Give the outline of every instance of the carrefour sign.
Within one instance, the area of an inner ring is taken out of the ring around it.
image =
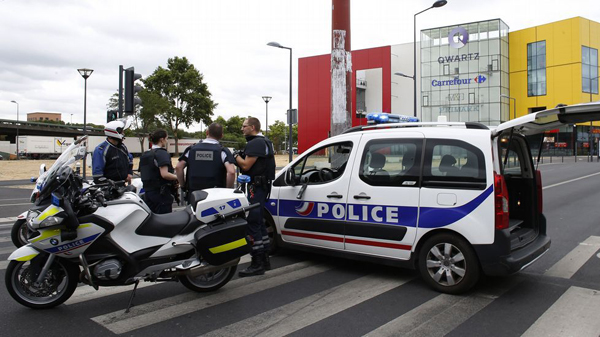
[[[473,78],[469,78],[461,79],[457,77],[453,79],[449,80],[432,80],[431,84],[435,87],[450,86],[471,84],[473,82],[480,84],[485,82],[486,81],[486,77],[482,75],[478,75],[477,77]]]

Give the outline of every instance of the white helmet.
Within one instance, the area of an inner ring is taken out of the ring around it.
[[[123,123],[125,122],[119,120],[115,120],[110,122],[106,124],[104,131],[105,135],[109,137],[120,139],[122,140],[124,137],[124,131],[126,128],[126,123]]]

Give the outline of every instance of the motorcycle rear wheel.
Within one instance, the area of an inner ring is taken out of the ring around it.
[[[56,259],[44,278],[41,283],[36,285],[34,277],[30,273],[30,261],[10,261],[5,273],[5,283],[8,291],[12,298],[23,305],[35,309],[45,309],[54,307],[61,304],[71,297],[77,287],[79,270],[78,266],[61,259]]]
[[[215,272],[210,273],[194,277],[186,276],[180,276],[179,279],[182,284],[189,289],[196,292],[211,292],[216,290],[222,287],[228,283],[235,274],[238,265],[233,266],[221,269]]]

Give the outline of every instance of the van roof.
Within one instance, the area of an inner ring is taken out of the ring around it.
[[[483,124],[475,122],[410,122],[406,123],[387,123],[383,124],[363,125],[350,128],[341,133],[346,134],[361,131],[380,129],[409,128],[422,127],[444,126],[453,127],[459,127],[468,129],[489,130],[487,126]]]

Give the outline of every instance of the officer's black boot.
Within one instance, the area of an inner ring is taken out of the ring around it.
[[[267,271],[271,270],[271,266],[269,254],[266,251],[263,255],[263,266],[265,271]]]
[[[265,273],[264,264],[263,265],[264,259],[264,253],[260,253],[253,256],[252,257],[251,265],[238,273],[239,277],[246,277],[251,276],[262,275]]]

